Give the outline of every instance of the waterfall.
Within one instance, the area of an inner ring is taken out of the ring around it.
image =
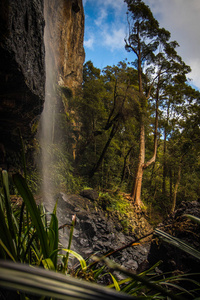
[[[49,0],[45,0],[44,3],[45,28],[44,32],[45,52],[46,83],[45,84],[45,101],[40,123],[40,133],[39,135],[41,151],[41,162],[42,188],[42,197],[44,202],[53,203],[53,195],[55,187],[55,176],[53,167],[56,158],[54,153],[55,145],[55,130],[56,122],[55,118],[59,110],[59,101],[57,93],[58,77],[57,61],[59,52],[58,45],[56,45],[56,41],[58,34],[56,27],[57,26],[53,27],[54,24],[52,23],[51,16],[49,12],[50,8],[50,4]]]

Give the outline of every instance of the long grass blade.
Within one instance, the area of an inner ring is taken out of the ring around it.
[[[158,229],[155,229],[155,234],[159,236],[161,239],[170,244],[191,255],[199,260],[200,260],[200,252],[194,248],[177,238],[170,235],[165,232],[162,231]]]
[[[73,299],[76,300],[130,300],[135,298],[120,292],[115,291],[95,284],[84,282],[83,280],[79,280],[70,276],[65,276],[61,274],[43,269],[38,268],[34,268],[27,265],[15,263],[5,262],[0,261],[0,287],[10,289],[10,288],[24,292],[29,293],[34,293],[35,295],[42,296],[50,297],[58,299],[69,300]]]
[[[53,212],[51,215],[51,219],[49,227],[49,248],[51,259],[53,262],[55,268],[56,270],[57,264],[57,255],[56,251],[52,256],[52,253],[53,251],[58,249],[59,238],[58,229],[58,220],[56,215],[57,205],[57,201],[56,203]]]
[[[85,271],[87,270],[87,266],[86,262],[81,255],[70,249],[61,249],[66,252],[68,253],[66,254],[70,254],[72,255],[79,260],[82,270]]]
[[[115,289],[118,291],[120,291],[120,287],[115,277],[110,273],[109,273],[113,281]]]
[[[184,216],[199,224],[200,224],[200,218],[197,217],[189,214],[185,214]]]
[[[10,197],[9,184],[8,178],[8,174],[6,170],[3,170],[2,173],[2,181],[4,193],[5,201],[5,205],[7,214],[6,214],[8,222],[8,225],[12,238],[15,242],[16,244],[16,239],[15,228],[13,223],[13,219],[15,218],[13,213],[12,212]]]
[[[182,297],[177,295],[155,283],[142,276],[139,276],[129,271],[123,267],[106,258],[97,258],[97,261],[104,261],[110,269],[121,272],[129,277],[130,277],[138,282],[141,282],[143,285],[152,290],[155,291],[159,292],[161,295],[171,297],[171,299],[176,300],[186,300]]]
[[[75,227],[76,219],[76,215],[73,215],[72,217],[72,221],[70,229],[70,232],[68,245],[68,249],[69,250],[71,249],[71,245],[73,237],[74,225]],[[69,251],[68,251],[67,252],[66,257],[64,257],[64,266],[63,273],[65,273],[68,267],[69,253]]]
[[[0,229],[1,227],[0,234],[0,239],[16,261],[17,258],[16,255],[16,251],[11,234],[6,222],[4,212],[2,211],[2,207],[0,207]],[[5,255],[3,255],[3,248],[1,251],[3,256],[5,257]]]
[[[47,234],[45,230],[36,204],[33,196],[32,193],[28,187],[24,178],[19,174],[14,174],[13,177],[14,182],[19,192],[23,199],[30,214],[33,223],[36,229],[41,245],[43,255],[45,259],[49,257],[49,248]]]

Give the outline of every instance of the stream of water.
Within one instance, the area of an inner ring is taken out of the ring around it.
[[[59,51],[54,51],[56,38],[56,27],[52,32],[51,20],[51,16],[49,12],[50,5],[49,0],[45,0],[44,3],[45,28],[44,32],[45,52],[46,83],[45,84],[45,98],[44,109],[41,117],[40,130],[41,161],[42,187],[42,197],[44,201],[49,203],[53,201],[54,180],[53,176],[55,175],[53,171],[54,160],[55,158],[54,152],[55,144],[54,146],[55,130],[55,117],[58,111],[59,106],[57,102],[58,101],[56,91],[58,72],[56,65],[56,53]]]

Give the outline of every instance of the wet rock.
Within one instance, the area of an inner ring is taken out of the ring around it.
[[[43,35],[44,37],[44,25],[43,0],[37,0],[31,1],[27,0],[11,1],[2,0],[0,4],[0,93],[0,143],[5,146],[6,153],[13,150],[17,151],[20,146],[19,135],[15,129],[20,128],[22,135],[27,139],[32,136],[31,129],[31,124],[41,112],[43,108],[45,85],[45,53]]]
[[[129,243],[136,238],[133,233],[131,236],[117,230],[117,220],[105,215],[105,212],[96,207],[94,201],[84,197],[73,195],[66,195],[61,193],[59,196],[57,194],[58,204],[57,214],[59,222],[59,226],[66,223],[71,225],[71,218],[75,213],[77,221],[74,230],[74,235],[72,243],[72,249],[86,258],[97,251],[99,255],[111,250],[115,250]],[[145,246],[140,245],[126,249],[122,251],[114,253],[110,258],[120,264],[126,265],[131,270],[136,270],[139,264],[147,259],[149,248],[149,244]],[[61,243],[64,245],[68,244],[67,240],[69,235],[70,226],[64,228],[60,236]],[[75,210],[78,206],[79,211]]]
[[[81,196],[89,199],[94,201],[98,199],[99,197],[99,196],[98,192],[92,189],[86,189],[80,192],[80,194]]]

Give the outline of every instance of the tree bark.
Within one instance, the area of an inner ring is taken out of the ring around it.
[[[174,212],[176,205],[176,201],[178,188],[180,183],[181,175],[181,162],[178,169],[178,174],[176,183],[175,184],[173,198],[171,212]]]
[[[135,180],[131,194],[131,198],[132,197],[135,204],[139,206],[142,204],[141,197],[142,180],[144,169],[143,169],[145,157],[145,128],[143,122],[141,123],[140,134],[140,139],[139,156],[138,165],[135,177]]]
[[[120,185],[122,185],[123,182],[125,177],[125,173],[127,166],[127,160],[133,148],[132,146],[128,151],[124,158],[124,163],[122,173]]]
[[[138,165],[135,177],[135,180],[131,194],[131,198],[132,197],[135,204],[139,206],[142,204],[141,197],[142,181],[144,170],[145,169],[153,163],[155,162],[157,153],[157,142],[158,122],[158,112],[159,92],[159,88],[157,85],[156,100],[156,115],[155,119],[154,140],[154,150],[152,158],[146,163],[145,162],[145,127],[143,118],[144,112],[141,113],[140,122],[140,141],[139,154]],[[139,87],[142,100],[142,107],[144,107],[144,103],[143,102],[144,97],[142,94],[142,86],[143,85],[139,84]],[[139,80],[140,82],[142,79],[142,74],[139,74]],[[158,85],[159,83],[159,78],[158,80]],[[139,65],[138,68],[139,70]]]

